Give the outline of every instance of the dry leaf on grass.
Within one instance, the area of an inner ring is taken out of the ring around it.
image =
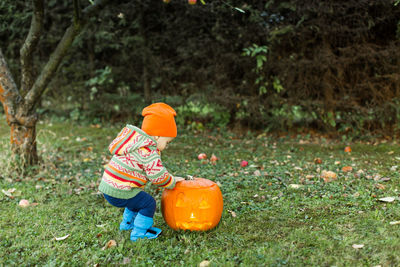
[[[298,189],[302,187],[303,187],[303,185],[297,184],[291,184],[290,183],[289,188],[296,189]]]
[[[255,170],[257,171],[254,171],[253,175],[256,176],[261,176],[261,172],[259,170]]]
[[[344,166],[342,169],[343,172],[350,172],[354,169],[350,166]]]
[[[351,246],[355,249],[360,249],[364,247],[364,244],[354,244]]]
[[[6,190],[2,189],[2,193],[3,193],[8,197],[11,199],[13,199],[17,196],[21,196],[22,192],[18,190],[15,189],[17,188],[13,188]]]
[[[322,177],[325,183],[333,181],[337,179],[337,174],[335,172],[323,170],[321,173],[321,179]]]
[[[400,221],[394,221],[390,222],[390,225],[396,225],[400,224]]]
[[[17,190],[14,188],[6,190],[2,189],[2,192],[7,196],[11,198],[14,196],[11,194]]]
[[[229,213],[231,213],[232,217],[237,217],[236,213],[234,211],[228,210]]]
[[[55,237],[56,242],[57,241],[61,241],[66,239],[71,235],[69,234],[66,235],[62,237]]]
[[[384,202],[390,203],[394,201],[396,198],[394,197],[386,197],[382,198],[379,198],[379,201]]]
[[[322,164],[322,159],[319,158],[315,158],[314,161],[315,164]]]
[[[216,157],[213,153],[210,159],[210,162],[215,165],[216,163],[219,159],[220,158]]]
[[[109,240],[106,244],[102,249],[103,250],[105,250],[109,248],[117,246],[117,244],[115,240]]]
[[[379,184],[380,183],[374,185],[377,189],[384,190],[386,188],[385,185]]]
[[[208,267],[210,265],[210,261],[206,260],[202,261],[199,265],[199,267]]]
[[[125,265],[130,264],[131,263],[131,259],[127,257],[124,257],[123,260],[122,264]]]

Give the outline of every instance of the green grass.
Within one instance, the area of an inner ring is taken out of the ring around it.
[[[0,187],[4,190],[16,188],[12,199],[0,191],[0,266],[36,265],[41,266],[123,265],[140,266],[196,266],[204,260],[211,261],[210,266],[354,266],[400,266],[400,225],[391,225],[390,221],[400,221],[400,200],[389,203],[379,202],[379,198],[389,196],[399,197],[399,173],[393,166],[400,164],[400,149],[397,144],[391,143],[373,145],[359,143],[351,144],[353,152],[343,153],[344,144],[323,139],[305,140],[310,142],[300,142],[299,138],[283,138],[257,137],[249,134],[242,136],[226,133],[182,133],[163,154],[164,162],[171,173],[181,176],[189,174],[210,179],[220,183],[224,199],[224,209],[222,219],[217,228],[207,232],[194,232],[174,231],[166,225],[159,210],[161,192],[151,185],[145,188],[157,199],[158,205],[154,224],[163,229],[163,233],[157,240],[141,240],[134,243],[129,240],[129,232],[118,231],[122,210],[108,205],[96,191],[103,167],[109,157],[106,146],[119,131],[121,126],[96,128],[65,123],[46,123],[38,125],[38,148],[44,164],[23,176],[16,175],[9,160],[9,134],[3,116],[0,121],[0,167],[4,170],[0,175]],[[219,159],[216,165],[202,164],[196,157],[201,151],[210,156],[213,152]],[[336,181],[325,183],[320,176],[321,170],[330,170],[339,174]],[[22,208],[17,205],[21,199],[27,199],[38,206]],[[101,250],[109,240],[116,240],[117,247]],[[340,170],[344,166],[353,166],[353,171],[345,174]],[[249,166],[240,168],[240,160],[249,160]],[[353,249],[352,244],[364,244],[362,249]],[[68,235],[68,239],[56,242],[55,238]],[[317,157],[322,159],[322,164],[313,163]],[[291,188],[291,184],[303,185],[298,189]],[[390,181],[379,181],[380,178],[390,178]]]

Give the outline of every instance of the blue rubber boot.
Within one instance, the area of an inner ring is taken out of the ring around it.
[[[123,218],[121,223],[120,224],[120,230],[132,230],[134,226],[133,225],[134,220],[137,214],[137,212],[134,212],[130,210],[127,208],[126,207],[123,214]]]
[[[134,221],[134,227],[131,233],[130,238],[133,242],[140,238],[154,239],[158,237],[158,236],[161,232],[161,229],[154,227],[152,227],[153,223],[153,218],[145,216],[139,213],[138,213]]]

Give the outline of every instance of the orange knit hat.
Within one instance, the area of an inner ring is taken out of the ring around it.
[[[176,116],[176,112],[173,108],[168,105],[164,103],[155,103],[151,105],[146,107],[142,111],[142,115],[144,117],[141,128],[143,131],[152,136],[175,137],[177,136],[177,129],[175,121],[174,116]]]

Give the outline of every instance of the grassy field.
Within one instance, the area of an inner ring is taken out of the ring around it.
[[[106,146],[119,131],[122,125],[110,127],[81,126],[69,123],[46,122],[38,125],[38,147],[43,163],[40,167],[23,175],[18,175],[9,160],[9,130],[2,116],[0,122],[0,188],[0,266],[85,266],[125,265],[139,266],[234,266],[400,266],[400,220],[399,179],[400,147],[395,143],[351,143],[352,153],[343,152],[346,144],[313,137],[277,138],[247,134],[241,136],[223,132],[181,133],[163,154],[163,161],[171,173],[181,176],[190,175],[207,178],[219,183],[224,197],[224,209],[221,223],[209,232],[194,232],[174,231],[166,225],[160,211],[160,191],[153,186],[145,187],[158,201],[154,224],[163,229],[163,233],[157,240],[141,240],[134,243],[129,240],[129,232],[118,231],[122,210],[108,205],[97,190],[103,167],[110,157]],[[216,165],[202,163],[196,158],[201,151],[209,155],[214,153],[219,159]],[[323,171],[333,171],[337,176],[337,180],[325,181]],[[22,198],[35,205],[24,208],[17,205]],[[103,249],[109,240],[116,240],[117,246]],[[384,197],[395,197],[392,202],[379,201]],[[250,162],[247,167],[240,167],[241,159]],[[353,169],[346,172],[341,169],[348,165]],[[55,238],[68,236],[63,241]]]

